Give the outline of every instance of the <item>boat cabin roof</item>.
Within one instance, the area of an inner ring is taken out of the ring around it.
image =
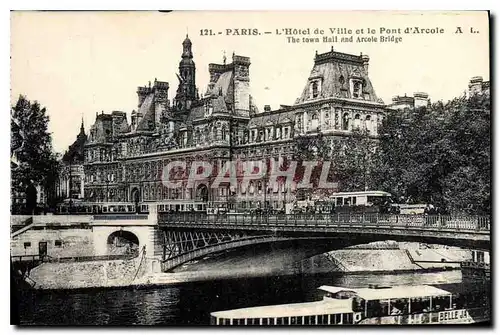
[[[398,286],[383,288],[364,288],[354,289],[324,285],[318,289],[334,294],[341,292],[353,292],[359,297],[366,300],[379,300],[392,299],[415,298],[422,298],[432,296],[443,296],[453,294],[448,291],[430,285],[402,286]]]
[[[325,299],[321,301],[302,303],[298,303],[244,308],[224,311],[212,312],[211,315],[215,317],[222,318],[238,319],[239,318],[263,318],[303,316],[348,313],[352,313],[352,300],[348,299],[343,300],[331,299]]]

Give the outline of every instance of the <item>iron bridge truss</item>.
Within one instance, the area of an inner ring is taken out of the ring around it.
[[[184,263],[209,254],[230,249],[234,247],[249,245],[260,242],[275,241],[283,239],[273,235],[251,235],[244,231],[201,231],[169,230],[161,230],[162,238],[161,242],[163,251],[162,270],[168,271]]]

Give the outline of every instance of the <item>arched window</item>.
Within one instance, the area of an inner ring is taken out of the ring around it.
[[[356,114],[354,118],[354,125],[353,125],[355,129],[359,129],[360,127],[361,118],[359,114]]]
[[[314,112],[311,117],[311,130],[313,130],[314,131],[318,129],[319,125],[319,117],[317,112]]]
[[[365,121],[365,129],[369,132],[373,131],[372,130],[371,117],[371,115],[367,115]]]
[[[348,130],[349,128],[349,115],[347,112],[343,114],[342,121],[342,130]]]

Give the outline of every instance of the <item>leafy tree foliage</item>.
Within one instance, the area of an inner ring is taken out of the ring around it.
[[[430,203],[448,212],[479,213],[490,213],[490,190],[491,176],[490,147],[491,143],[490,128],[490,96],[478,94],[468,98],[464,96],[445,103],[439,102],[428,107],[415,110],[397,111],[390,112],[384,120],[381,129],[380,145],[376,159],[375,183],[380,189],[385,190],[399,197],[401,201],[412,203]]]
[[[47,116],[45,108],[41,108],[38,102],[31,102],[21,95],[16,103],[11,110],[11,185],[12,189],[19,192],[31,193],[33,192],[26,192],[28,188],[39,185],[45,188],[49,193],[53,186],[57,177],[58,169],[58,162],[55,155],[52,150],[51,134],[48,131],[48,127],[49,117]],[[30,203],[33,199],[27,199]]]
[[[370,176],[375,167],[374,156],[377,142],[366,130],[360,129],[355,129],[350,137],[336,137],[326,136],[320,132],[317,136],[313,136],[301,135],[295,138],[296,151],[296,158],[299,162],[309,160],[316,160],[320,162],[317,168],[313,170],[311,180],[319,180],[323,165],[328,162],[330,165],[327,181],[332,182],[337,182],[337,188],[330,190],[315,190],[315,193],[320,193],[324,196],[337,191],[357,191],[366,190],[371,188],[371,180]]]
[[[397,202],[434,204],[443,212],[478,214],[488,214],[491,210],[490,190],[491,186],[491,163],[490,94],[476,94],[468,98],[464,96],[452,100],[446,103],[438,102],[426,107],[415,109],[388,111],[379,129],[379,139],[372,138],[365,130],[354,130],[351,136],[339,137],[299,135],[296,139],[296,160],[322,160],[331,162],[329,179],[338,182],[338,191],[384,190],[395,196]]]

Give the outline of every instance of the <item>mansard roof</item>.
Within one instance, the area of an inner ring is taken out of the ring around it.
[[[209,95],[214,96],[224,96],[227,102],[231,102],[232,100],[233,82],[233,74],[231,70],[228,71],[223,73],[222,73],[215,84],[213,88],[209,91]]]
[[[142,114],[142,118],[137,126],[137,130],[141,130],[146,131],[154,129],[155,116],[154,103],[154,92],[150,92],[146,97],[140,107],[138,113]]]
[[[256,128],[263,127],[271,125],[283,125],[292,122],[291,120],[293,120],[295,111],[293,110],[279,110],[277,111],[272,111],[268,113],[263,113],[257,114],[250,119],[248,126],[250,128]]]
[[[354,55],[337,52],[333,51],[321,54],[316,54],[314,65],[306,84],[300,97],[296,100],[296,104],[299,104],[315,100],[335,97],[338,98],[352,98],[350,80],[353,79],[361,80],[363,84],[363,94],[360,100],[375,102],[379,102],[368,75],[368,67],[369,57],[365,55],[358,56]],[[311,98],[310,83],[316,79],[321,79],[321,89],[317,97]]]
[[[90,130],[89,135],[87,139],[86,144],[110,143],[112,140],[112,114],[105,114],[103,113],[96,115],[96,121],[92,126]]]

